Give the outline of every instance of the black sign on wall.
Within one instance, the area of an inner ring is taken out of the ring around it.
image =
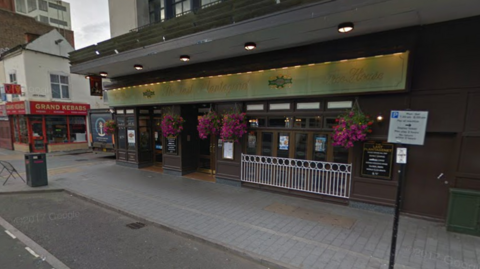
[[[177,137],[167,137],[166,140],[166,150],[168,154],[178,154],[177,147]]]
[[[362,177],[368,177],[382,179],[392,179],[392,171],[394,146],[393,144],[377,143],[372,143],[364,143],[363,148],[362,166],[361,173]]]

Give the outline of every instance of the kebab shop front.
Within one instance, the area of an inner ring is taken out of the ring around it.
[[[52,152],[88,149],[87,131],[86,120],[87,113],[90,108],[90,104],[50,102],[22,101],[17,102],[10,102],[6,104],[6,110],[12,127],[14,150],[25,152]]]

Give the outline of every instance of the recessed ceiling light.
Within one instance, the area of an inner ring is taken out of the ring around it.
[[[190,61],[190,56],[186,55],[181,55],[180,58],[181,61],[186,62]]]
[[[100,72],[99,74],[101,75],[99,76],[106,77],[108,76],[108,73],[106,72]]]
[[[143,66],[141,65],[136,64],[138,65],[134,65],[134,68],[137,70],[142,70],[143,68]]]
[[[244,46],[245,50],[250,51],[250,50],[254,50],[256,47],[256,43],[252,42],[248,42],[244,44]]]
[[[351,22],[345,22],[338,25],[338,32],[342,33],[346,33],[351,32],[354,28],[354,24]]]

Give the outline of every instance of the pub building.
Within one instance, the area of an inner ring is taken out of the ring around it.
[[[117,164],[139,168],[158,165],[168,174],[185,175],[199,171],[210,173],[217,183],[262,189],[380,210],[391,210],[395,203],[399,168],[394,159],[396,145],[387,142],[391,110],[425,111],[429,113],[424,146],[410,146],[402,210],[406,214],[445,220],[450,188],[480,190],[480,78],[478,74],[480,59],[480,36],[469,30],[470,26],[480,24],[480,16],[428,24],[369,31],[348,35],[329,28],[335,37],[305,45],[294,44],[278,49],[262,50],[263,41],[267,47],[266,37],[238,33],[235,38],[257,43],[255,49],[206,59],[199,51],[215,50],[215,41],[177,48],[169,47],[170,43],[161,41],[140,53],[108,55],[108,62],[102,55],[131,36],[141,39],[141,32],[156,31],[155,25],[71,53],[72,72],[86,74],[101,71],[108,72],[111,84],[107,85],[109,105],[114,109],[117,126]],[[211,110],[221,114],[233,111],[246,112],[248,131],[239,142],[225,141],[213,135],[201,140],[197,130],[198,118]],[[349,149],[332,145],[332,136],[337,117],[357,106],[374,121],[367,141],[358,143]],[[177,137],[163,138],[160,122],[164,113],[174,113],[185,118],[184,130]],[[189,62],[162,66],[161,58],[168,61],[177,54]],[[187,35],[185,44],[208,37],[200,32],[194,38]],[[133,71],[134,64],[148,66],[148,70]],[[292,16],[301,9],[274,16]],[[225,27],[233,32],[240,24]],[[163,45],[167,52],[149,53],[155,50],[161,51]],[[230,46],[229,50],[245,48]],[[223,34],[222,29],[212,33]],[[93,55],[96,49],[100,56]]]
[[[88,149],[86,118],[87,113],[90,108],[89,104],[54,102],[26,101],[6,102],[6,113],[8,116],[11,128],[13,147],[16,151],[40,153]]]

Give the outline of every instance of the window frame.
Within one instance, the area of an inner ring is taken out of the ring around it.
[[[62,73],[49,73],[50,81],[50,87],[52,99],[59,100],[71,100],[70,83],[70,77],[68,74]],[[52,84],[57,84],[59,85],[60,93],[60,98],[54,97]],[[64,98],[63,96],[62,85],[64,86],[66,85],[68,88],[68,98]],[[61,83],[61,77],[66,77],[68,80],[68,84]],[[52,82],[52,76],[57,76],[58,78],[58,83],[56,82]]]

